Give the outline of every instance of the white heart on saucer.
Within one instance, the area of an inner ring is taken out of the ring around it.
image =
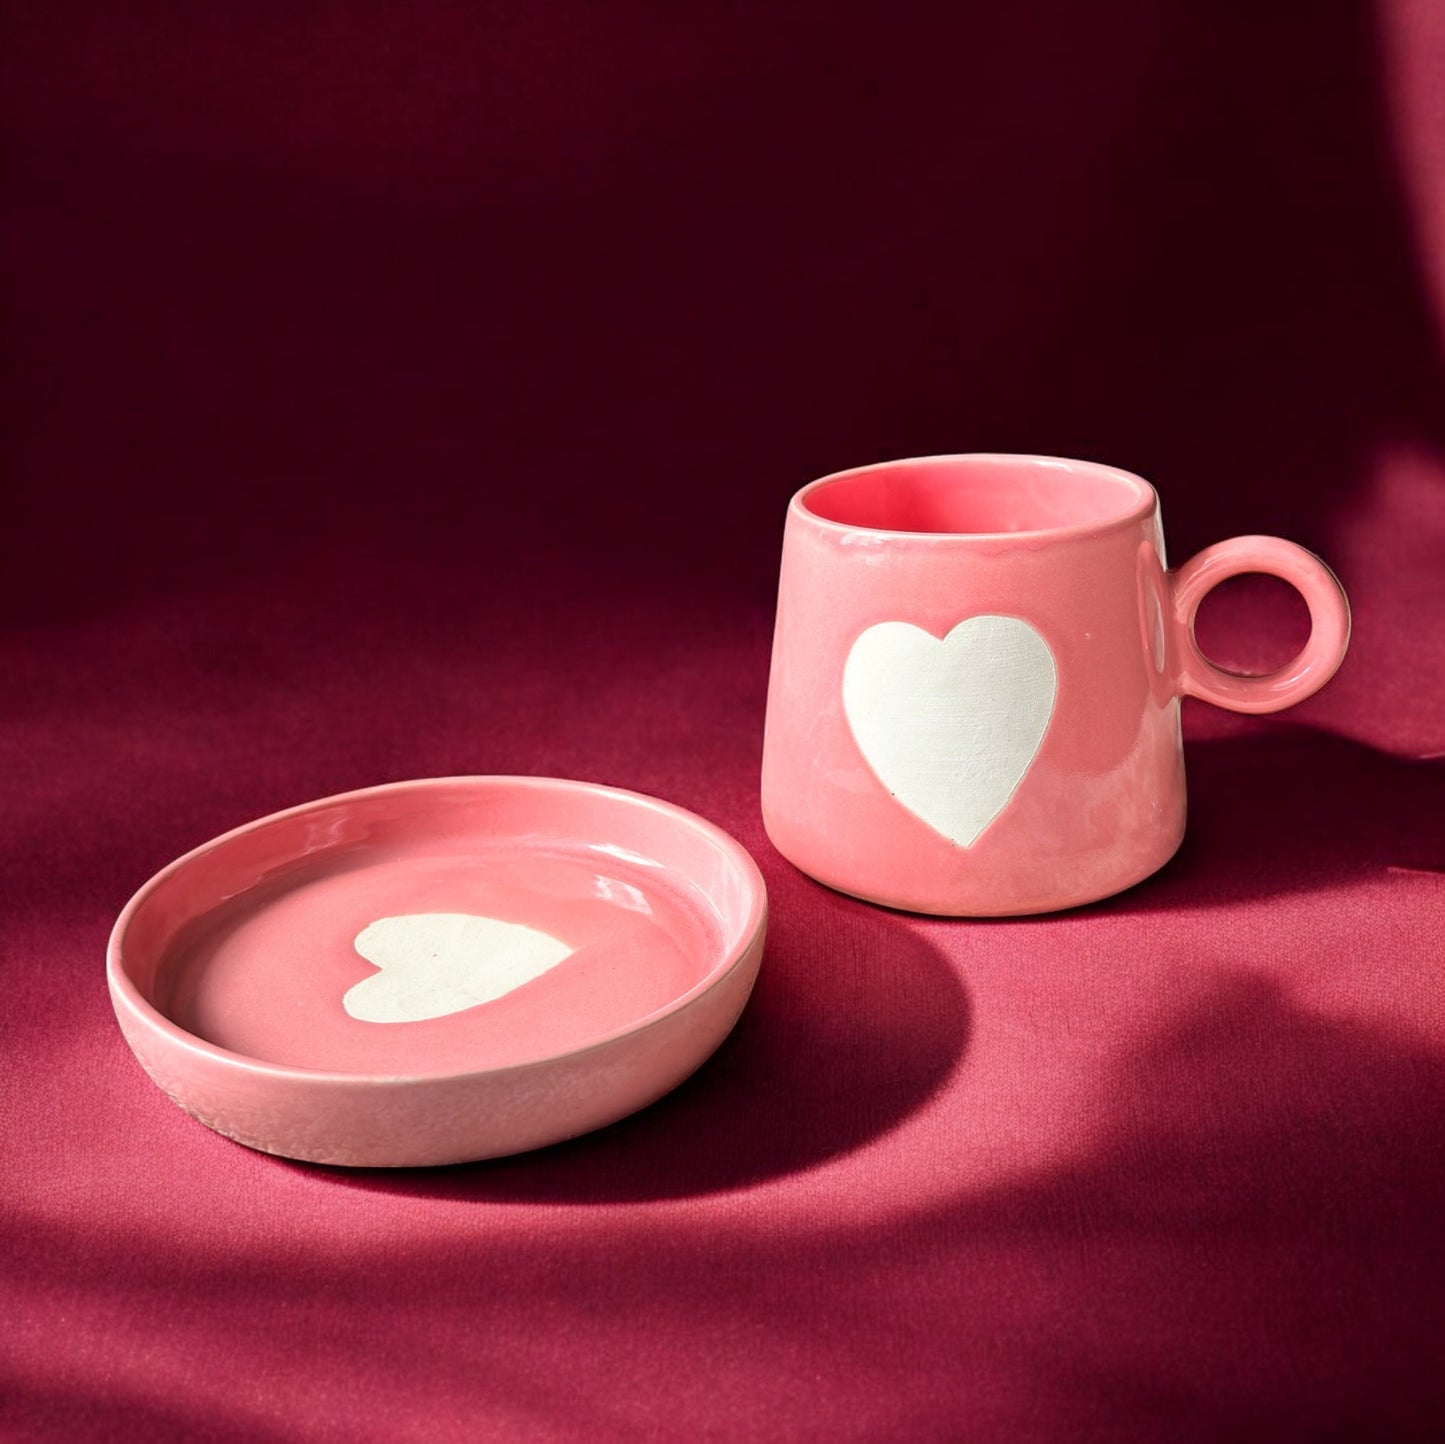
[[[421,1021],[449,1015],[502,997],[551,970],[575,951],[545,932],[524,925],[462,913],[423,913],[385,917],[364,928],[354,940],[355,951],[382,971],[351,986],[342,999],[346,1013],[359,1021],[385,1023]]]
[[[845,664],[842,684],[844,709],[856,742],[874,773],[899,803],[954,844],[969,848],[1006,807],[1028,771],[1047,731],[1056,699],[1057,673],[1052,652],[1037,631],[1019,618],[981,614],[960,622],[943,639],[905,621],[890,621],[869,627],[855,640]]]

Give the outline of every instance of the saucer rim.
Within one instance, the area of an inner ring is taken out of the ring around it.
[[[521,774],[463,774],[401,780],[332,794],[269,813],[223,832],[172,860],[140,886],[118,914],[107,943],[106,962],[109,990],[115,1011],[173,1047],[254,1077],[324,1087],[389,1086],[433,1086],[451,1081],[521,1075],[581,1057],[638,1036],[676,1016],[718,986],[755,953],[766,933],[768,906],[765,880],[753,856],[721,826],[679,805],[635,790],[582,780]],[[125,937],[137,913],[156,889],[196,861],[235,840],[292,818],[339,804],[459,787],[487,790],[504,787],[521,787],[538,791],[593,794],[639,806],[671,823],[701,833],[721,849],[738,871],[746,887],[747,913],[734,941],[721,948],[704,975],[682,993],[654,1010],[577,1046],[510,1063],[451,1072],[393,1074],[315,1069],[299,1065],[275,1063],[214,1044],[179,1025],[145,997],[125,966]]]

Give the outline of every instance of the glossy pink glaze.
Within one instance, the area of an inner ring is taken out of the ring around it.
[[[1334,574],[1318,557],[1293,543],[1269,536],[1244,536],[1213,545],[1200,552],[1170,579],[1176,630],[1182,637],[1178,681],[1180,691],[1241,713],[1262,714],[1285,709],[1312,695],[1335,674],[1348,647],[1351,623],[1347,597]],[[1248,573],[1276,575],[1294,586],[1302,595],[1310,612],[1311,633],[1303,649],[1288,665],[1267,676],[1245,677],[1217,668],[1204,657],[1194,638],[1194,622],[1200,603],[1212,588],[1228,578]]]
[[[652,1101],[692,1072],[727,1034],[750,993],[762,952],[766,907],[762,878],[743,848],[713,825],[663,802],[596,785],[530,778],[456,778],[394,784],[315,802],[247,825],[177,860],[138,891],[116,922],[107,959],[111,994],[124,1035],[149,1073],[174,1100],[210,1126],[252,1147],[313,1161],[368,1166],[435,1164],[521,1152],[596,1128]],[[418,1021],[360,1021],[342,1006],[347,990],[379,972],[355,947],[359,933],[380,918],[435,913],[475,915],[542,930],[572,950],[561,963],[493,1001]]]
[[[945,915],[1024,915],[1070,907],[1118,892],[1157,870],[1180,845],[1187,814],[1178,700],[1184,692],[1242,711],[1265,712],[1299,702],[1327,681],[1342,660],[1349,632],[1348,607],[1333,573],[1303,549],[1275,538],[1242,538],[1207,549],[1175,575],[1167,572],[1156,496],[1144,480],[1112,468],[1058,458],[978,455],[924,458],[861,468],[818,480],[794,496],[787,517],[761,779],[764,820],[771,840],[796,866],[832,887],[889,906]],[[1010,799],[970,846],[951,841],[891,795],[865,756],[843,705],[843,668],[860,636],[880,623],[905,622],[940,640],[972,617],[1021,618],[1046,642],[1056,668],[1056,690],[1044,737]],[[1270,677],[1240,678],[1209,665],[1195,645],[1192,622],[1201,599],[1219,581],[1243,571],[1272,572],[1300,588],[1310,608],[1314,630],[1300,657]]]

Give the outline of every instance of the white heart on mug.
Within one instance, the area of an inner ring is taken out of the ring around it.
[[[524,925],[461,913],[425,913],[385,917],[366,926],[353,941],[357,952],[381,971],[349,988],[342,1000],[347,1014],[360,1021],[382,1023],[423,1021],[458,1012],[502,997],[551,970],[575,951],[545,932]]]
[[[966,618],[942,639],[912,624],[894,620],[871,626],[855,640],[844,666],[842,689],[845,714],[865,761],[896,800],[930,827],[957,845],[969,848],[1006,807],[1031,766],[1047,730],[1056,700],[1057,672],[1052,652],[1037,631],[1022,619],[994,614]]]

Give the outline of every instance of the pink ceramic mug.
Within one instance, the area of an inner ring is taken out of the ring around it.
[[[1350,636],[1348,603],[1335,575],[1311,553],[1277,537],[1242,537],[1207,548],[1178,571],[1167,572],[1156,494],[1143,479],[1108,466],[1046,457],[979,454],[922,458],[862,467],[817,480],[793,497],[787,518],[764,747],[762,797],[766,828],[776,847],[799,868],[832,887],[878,903],[927,913],[982,916],[1045,912],[1096,900],[1135,884],[1167,862],[1182,840],[1186,808],[1178,699],[1187,694],[1245,713],[1274,712],[1308,697],[1332,677]],[[1226,673],[1204,658],[1193,637],[1196,608],[1217,582],[1242,573],[1268,573],[1292,583],[1308,603],[1313,630],[1302,652],[1283,669],[1261,678]]]

